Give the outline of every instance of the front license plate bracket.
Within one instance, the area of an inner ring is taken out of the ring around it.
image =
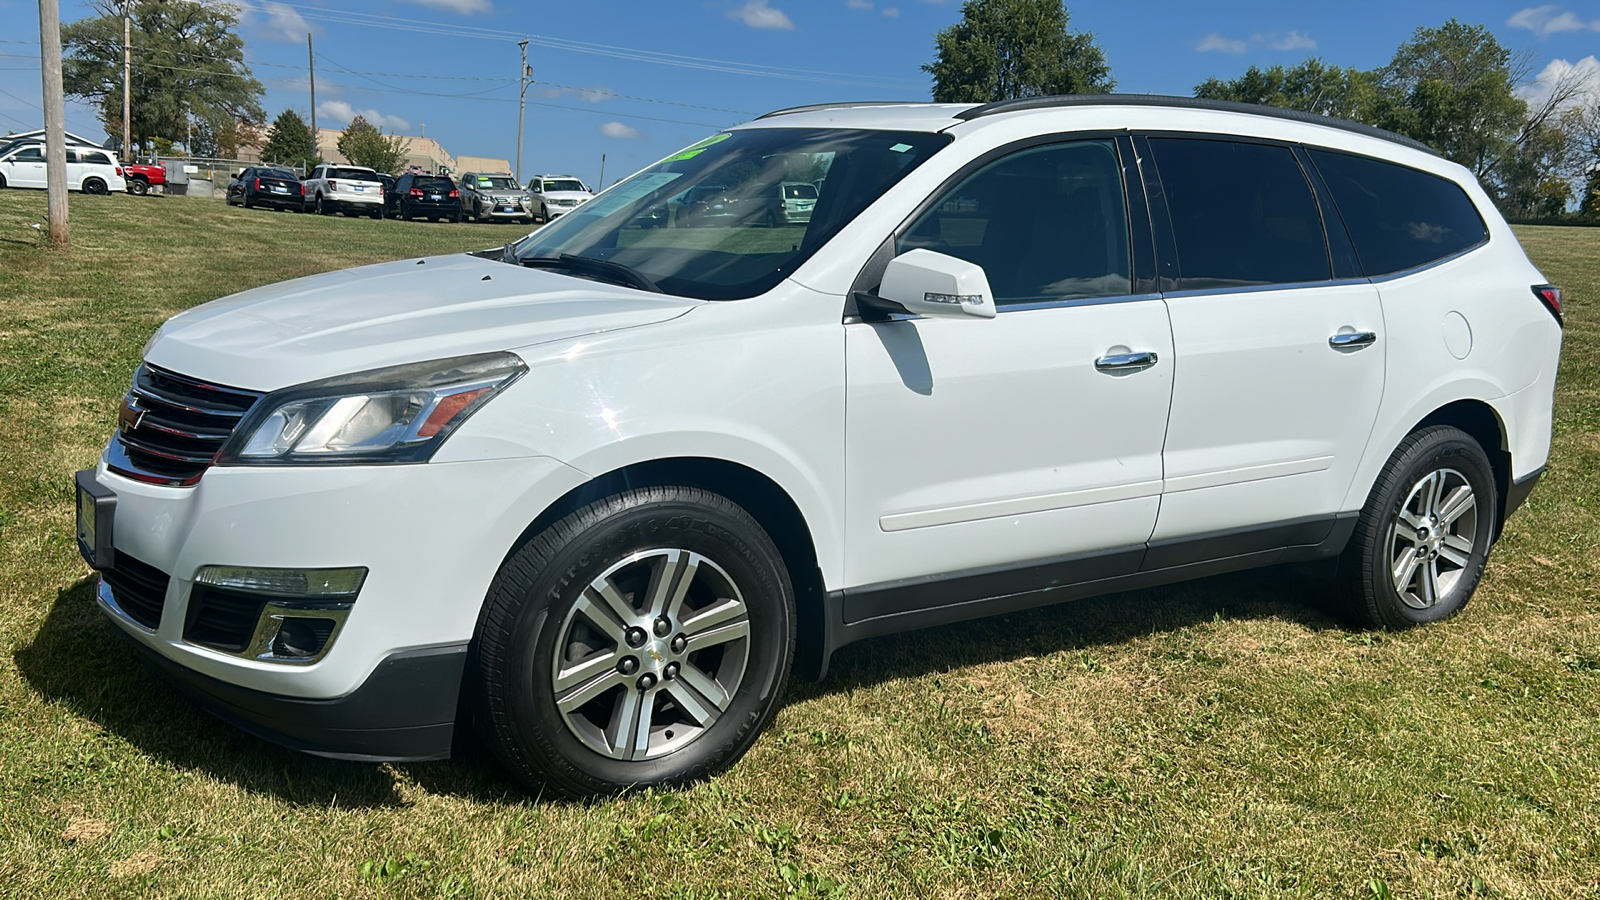
[[[76,472],[76,537],[80,553],[88,564],[96,570],[110,569],[114,564],[113,527],[117,498],[115,492],[95,481],[95,470],[87,469]]]

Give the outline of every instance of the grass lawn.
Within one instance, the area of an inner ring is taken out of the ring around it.
[[[475,750],[445,763],[377,766],[321,760],[280,749],[210,718],[143,665],[100,616],[72,538],[71,473],[98,458],[145,339],[165,317],[203,301],[267,282],[371,261],[497,245],[524,230],[508,226],[408,224],[240,210],[190,198],[72,197],[73,248],[43,246],[43,192],[0,191],[0,583],[0,894],[19,897],[594,897],[622,893],[691,898],[768,896],[915,897],[1600,897],[1600,229],[1520,228],[1535,263],[1567,291],[1568,325],[1549,474],[1508,527],[1471,606],[1446,624],[1399,634],[1348,631],[1307,598],[1306,584],[1280,572],[1229,576],[857,644],[840,652],[826,682],[796,684],[772,728],[730,774],[687,790],[581,805],[527,797]]]

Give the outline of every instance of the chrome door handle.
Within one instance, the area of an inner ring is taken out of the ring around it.
[[[1328,341],[1330,347],[1337,350],[1350,349],[1358,349],[1376,343],[1377,335],[1373,332],[1367,332],[1360,332],[1342,333],[1331,336]]]
[[[1096,370],[1114,372],[1143,370],[1154,366],[1158,361],[1157,353],[1145,351],[1109,355],[1098,358],[1094,363]]]

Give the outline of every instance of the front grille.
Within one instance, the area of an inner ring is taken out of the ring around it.
[[[113,603],[128,617],[148,629],[155,630],[159,624],[170,578],[167,574],[118,550],[115,556],[114,566],[99,573],[102,579],[111,592]]]
[[[263,394],[204,382],[145,364],[137,369],[132,387],[122,403],[109,466],[116,471],[145,482],[172,485],[195,484],[244,416]]]
[[[230,591],[196,583],[192,590],[188,606],[188,614],[184,635],[186,641],[230,652],[243,651],[254,633],[268,599],[261,595]]]

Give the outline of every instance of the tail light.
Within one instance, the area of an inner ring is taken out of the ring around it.
[[[254,189],[259,192],[261,189],[261,181],[259,177],[254,179]]]
[[[1553,285],[1546,284],[1532,286],[1532,291],[1557,320],[1558,324],[1563,324],[1562,295],[1561,290]]]
[[[458,189],[453,189],[448,192],[448,197],[454,199],[459,198],[460,194]]]
[[[118,177],[122,177],[124,174],[122,167],[118,166],[115,169],[115,173]]]
[[[327,184],[329,191],[337,191],[337,186],[335,181],[331,179],[327,181]]]
[[[412,197],[417,197],[419,198],[423,196],[423,191],[419,188],[414,187],[409,190],[409,195]]]

